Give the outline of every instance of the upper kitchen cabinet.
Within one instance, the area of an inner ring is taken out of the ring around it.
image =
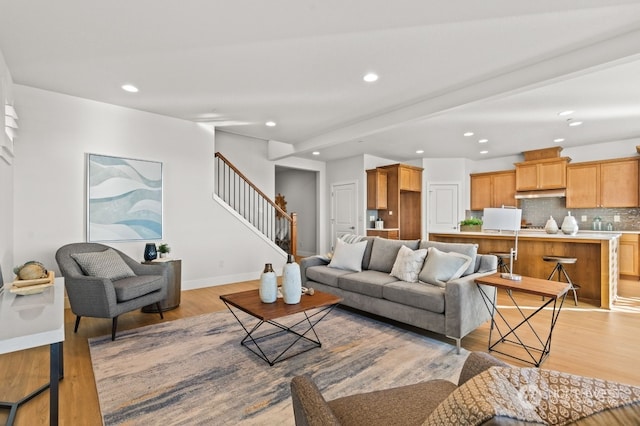
[[[567,175],[566,208],[572,208],[634,207],[638,207],[639,203],[639,171],[637,158],[628,158],[594,162],[578,163],[567,166]]]
[[[399,239],[417,239],[421,238],[422,226],[421,218],[422,218],[421,206],[422,188],[422,168],[403,164],[395,164],[377,168],[387,172],[387,208],[382,210],[378,210],[379,217],[383,219],[385,224],[385,228],[399,228]]]
[[[422,187],[422,169],[416,167],[405,165],[399,165],[400,183],[400,190],[405,191],[415,191],[420,192]]]
[[[566,187],[566,168],[570,159],[566,157],[528,161],[515,164],[516,168],[515,174],[516,178],[516,191],[544,190],[549,189],[560,189]]]
[[[481,210],[485,208],[508,206],[516,206],[515,193],[515,187],[516,177],[514,169],[509,171],[504,171],[472,174],[470,175],[471,187],[471,210]]]
[[[377,169],[366,170],[367,176],[367,210],[381,210],[387,208],[387,174],[386,170],[377,168]]]

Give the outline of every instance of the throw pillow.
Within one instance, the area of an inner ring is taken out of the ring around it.
[[[476,267],[476,263],[475,261],[477,256],[478,244],[468,243],[450,243],[430,241],[421,241],[419,249],[427,249],[431,247],[434,247],[443,252],[456,252],[470,257],[472,260],[468,267],[464,272],[462,276],[465,276],[474,273]]]
[[[335,249],[331,261],[328,266],[333,268],[358,272],[362,271],[362,261],[367,244],[367,241],[363,241],[351,244],[346,243],[340,239],[337,239]]]
[[[461,277],[471,261],[470,257],[459,253],[453,252],[446,253],[441,251],[434,247],[429,247],[427,257],[423,267],[419,274],[419,280],[424,282],[442,287],[449,281]]]
[[[405,246],[402,246],[399,251],[391,272],[390,275],[391,275],[403,281],[410,282],[417,282],[419,273],[423,265],[427,253],[427,249],[416,250],[412,250]]]
[[[109,248],[101,252],[92,252],[71,254],[71,256],[79,265],[86,275],[95,277],[106,278],[113,280],[118,280],[123,278],[135,276],[135,274],[132,270],[114,249]]]

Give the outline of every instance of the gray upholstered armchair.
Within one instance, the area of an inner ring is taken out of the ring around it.
[[[56,260],[63,276],[72,312],[76,315],[74,332],[77,332],[81,316],[112,318],[112,340],[115,340],[118,315],[149,305],[156,304],[160,317],[164,318],[159,303],[166,297],[168,281],[168,269],[158,265],[141,264],[120,251],[98,243],[73,243],[61,247],[56,253]]]

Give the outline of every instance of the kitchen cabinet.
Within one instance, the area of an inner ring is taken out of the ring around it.
[[[397,229],[368,229],[366,233],[367,233],[367,236],[381,237],[382,238],[399,240],[399,230]]]
[[[639,171],[637,158],[628,158],[603,161],[571,164],[567,166],[567,189],[566,208],[636,207],[639,205]]]
[[[367,210],[379,210],[387,208],[387,171],[380,169],[372,169],[366,171],[367,175]]]
[[[388,166],[378,167],[387,173],[387,208],[382,210],[378,209],[378,214],[383,220],[386,228],[399,228],[399,239],[417,239],[421,238],[422,228],[422,212],[421,208],[422,204],[422,168],[401,164],[394,164]]]
[[[481,210],[485,208],[507,206],[516,206],[515,193],[515,170],[509,171],[504,171],[472,174],[470,175],[471,187],[471,210]]]
[[[619,242],[619,271],[620,275],[640,277],[640,269],[638,256],[639,256],[639,234],[623,233]]]
[[[567,156],[559,158],[554,158],[516,163],[516,191],[523,191],[553,189],[560,189],[566,187],[566,169],[567,165],[570,160]]]

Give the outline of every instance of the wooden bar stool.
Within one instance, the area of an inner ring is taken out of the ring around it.
[[[546,262],[556,262],[556,265],[547,279],[548,280],[552,280],[557,271],[558,275],[558,281],[561,282],[562,281],[561,277],[563,273],[566,280],[571,286],[570,290],[573,291],[575,305],[577,306],[577,295],[576,291],[581,287],[578,285],[573,283],[568,274],[565,267],[562,265],[569,264],[574,264],[577,262],[577,258],[568,257],[560,256],[543,256],[543,260]]]
[[[510,273],[509,260],[510,262],[510,253],[488,253],[495,256],[496,256],[498,260],[497,269],[498,272],[503,272]]]

